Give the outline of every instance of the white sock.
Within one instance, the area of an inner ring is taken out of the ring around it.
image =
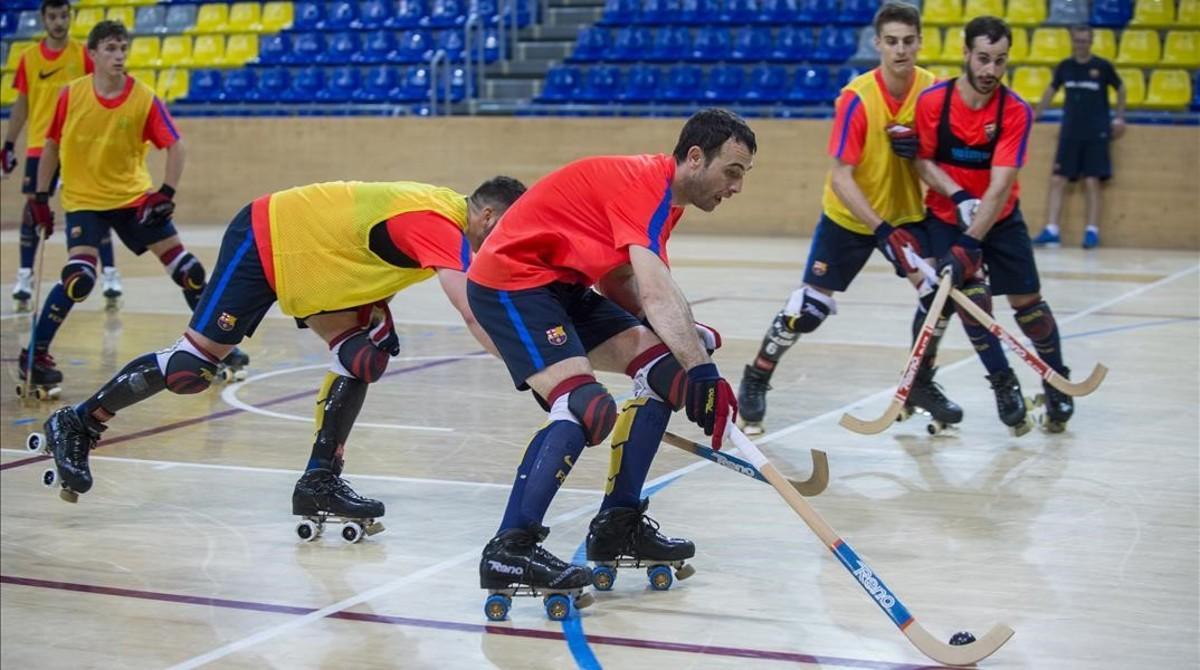
[[[1060,231],[1059,230],[1059,226],[1056,224],[1047,224],[1045,228],[1046,231],[1053,235],[1058,235]]]
[[[1089,225],[1086,227],[1086,231],[1094,233],[1098,235],[1098,226],[1093,225]]]

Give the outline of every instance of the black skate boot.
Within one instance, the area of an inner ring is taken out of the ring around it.
[[[250,359],[248,355],[238,347],[234,347],[218,365],[217,378],[223,382],[229,383],[242,381],[246,379],[246,375],[245,368],[249,365]]]
[[[591,522],[587,539],[587,558],[598,565],[593,571],[593,585],[600,591],[610,591],[615,583],[618,567],[646,567],[651,587],[656,590],[668,590],[673,582],[670,568],[675,568],[675,577],[682,580],[694,574],[694,567],[684,561],[695,556],[695,546],[691,541],[667,537],[658,532],[659,524],[645,514],[649,500],[644,498],[637,508],[612,508],[602,511]]]
[[[998,415],[1002,422],[1009,427],[1012,434],[1019,437],[1029,432],[1033,425],[1027,411],[1029,406],[1022,393],[1019,381],[1011,369],[1007,369],[1000,372],[986,376],[996,397]]]
[[[32,397],[42,401],[57,399],[61,393],[62,373],[57,369],[54,359],[45,349],[35,348],[33,359],[32,375],[28,375],[29,367],[28,348],[22,348],[19,354],[18,363],[20,379],[16,388],[18,396],[23,398]]]
[[[95,446],[106,426],[90,417],[81,418],[74,408],[68,406],[55,411],[44,423],[45,436],[40,439],[41,451],[53,456],[56,468],[43,471],[43,482],[48,488],[58,484],[60,488],[60,497],[67,502],[77,502],[79,494],[86,493],[94,485],[88,462],[89,453]],[[32,435],[28,445],[33,446],[34,440]]]
[[[1044,405],[1045,413],[1041,421],[1044,431],[1051,433],[1060,433],[1064,431],[1067,423],[1073,415],[1074,409],[1073,397],[1058,390],[1047,382],[1043,381],[1043,387],[1044,393],[1035,400],[1036,404]],[[1064,368],[1060,373],[1064,377],[1069,378],[1070,369]]]
[[[341,536],[348,544],[360,541],[364,535],[374,535],[385,529],[376,519],[385,515],[385,505],[380,501],[361,497],[336,473],[329,469],[319,468],[305,472],[295,486],[292,500],[293,514],[304,517],[295,530],[302,540],[313,541],[321,535],[326,521],[330,519],[342,522]]]
[[[929,435],[936,435],[947,427],[960,423],[963,417],[962,408],[947,397],[939,384],[933,381],[937,368],[922,366],[917,372],[906,403],[906,409],[919,410],[930,415],[932,420],[926,427]]]
[[[744,432],[747,436],[759,435],[764,432],[763,424],[766,408],[766,394],[770,390],[769,381],[773,371],[762,370],[753,365],[745,365],[744,374],[739,386],[738,397],[739,418]]]
[[[485,616],[494,622],[506,619],[513,596],[542,596],[548,617],[553,620],[563,620],[569,613],[572,600],[577,608],[586,607],[594,601],[592,595],[583,591],[591,582],[591,575],[587,567],[566,563],[539,545],[549,535],[549,529],[535,524],[529,529],[507,529],[496,535],[484,548],[479,568],[481,588],[489,590],[489,596],[484,605]]]

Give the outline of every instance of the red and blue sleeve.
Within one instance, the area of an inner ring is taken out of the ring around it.
[[[613,195],[606,208],[613,234],[614,248],[621,249],[631,245],[636,245],[648,248],[666,262],[666,242],[674,223],[678,218],[678,212],[672,212],[670,179],[664,177],[661,182],[637,184]]]
[[[950,79],[933,85],[921,93],[916,104],[914,119],[915,129],[919,139],[918,157],[924,159],[934,159],[937,147],[939,117],[943,100],[942,96],[948,94],[949,87],[954,85],[955,79]]]
[[[1019,168],[1023,166],[1027,157],[1028,142],[1033,123],[1033,112],[1028,103],[1010,91],[1009,100],[1004,112],[1003,129],[995,150],[992,165],[996,167],[1012,167]]]
[[[854,91],[844,91],[837,103],[834,122],[829,141],[827,151],[830,156],[850,165],[858,165],[861,161],[867,133],[867,118],[859,96]]]
[[[24,94],[28,95],[28,81],[26,71],[26,60],[23,54],[19,61],[12,86],[12,88]]]
[[[165,149],[175,144],[180,137],[173,120],[162,101],[156,95],[147,118],[143,131],[143,139],[154,144],[158,149]]]
[[[61,92],[58,99],[53,117],[47,131],[45,139],[52,140],[57,143],[61,144],[61,136],[67,115],[68,107],[69,87],[64,87]]]
[[[466,272],[470,265],[471,249],[465,233],[453,222],[441,215],[431,211],[413,211],[391,217],[386,222],[388,236],[395,247],[406,256],[414,260],[424,269],[448,269]]]

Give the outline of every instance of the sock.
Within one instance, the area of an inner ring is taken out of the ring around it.
[[[1039,356],[1057,372],[1064,375],[1066,369],[1063,363],[1059,332],[1053,315],[1048,305],[1043,301],[1039,301],[1015,310],[1015,318],[1023,333],[1032,341]]]
[[[1059,229],[1059,225],[1051,223],[1046,225],[1045,228],[1046,231],[1053,235],[1059,235],[1060,230]]]
[[[526,450],[507,504],[499,532],[515,528],[527,529],[534,524],[540,524],[555,494],[566,478],[585,446],[585,437],[582,425],[566,420],[557,420],[549,423],[535,434]]]
[[[338,374],[331,371],[326,374],[317,400],[314,418],[316,429],[315,439],[306,470],[328,469],[339,475],[342,469],[345,443],[364,402],[368,384],[359,379]]]
[[[601,510],[617,507],[635,507],[639,505],[643,486],[671,416],[671,408],[664,403],[651,397],[642,397],[627,401],[618,417],[612,436],[612,448],[606,494],[602,502]]]
[[[34,229],[32,224],[22,221],[19,235],[20,267],[30,269],[33,267],[35,254],[39,243],[39,238]]]
[[[75,303],[67,296],[66,291],[61,282],[57,282],[47,296],[41,313],[36,324],[34,336],[35,348],[47,350],[57,331],[64,321]]]
[[[1086,227],[1086,231],[1094,233],[1098,235],[1098,226],[1094,225],[1087,225]]]
[[[99,259],[102,268],[114,267],[114,257],[111,233],[101,240],[99,247]]]

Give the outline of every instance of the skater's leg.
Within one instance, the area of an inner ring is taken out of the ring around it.
[[[157,256],[171,278],[182,290],[189,309],[195,310],[206,285],[206,271],[199,259],[185,249],[177,234],[165,239],[149,244],[148,248]]]
[[[92,247],[73,247],[68,250],[69,258],[61,272],[61,279],[51,290],[46,298],[34,332],[35,349],[47,352],[58,329],[64,322],[74,305],[86,299],[96,284],[97,273],[96,266],[96,249]]]
[[[982,363],[989,374],[995,374],[1009,369],[1005,355],[998,339],[981,324],[972,318],[968,312],[960,307],[956,307],[964,329]],[[990,315],[992,314],[992,297],[990,288],[987,283],[981,280],[969,280],[961,289],[962,293],[974,303]]]
[[[100,242],[98,249],[98,254],[100,265],[103,269],[115,268],[114,253],[113,248],[111,231],[104,235]]]
[[[1069,377],[1070,372],[1063,362],[1060,337],[1056,322],[1048,304],[1041,298],[1040,294],[1008,296],[1010,303],[1014,308],[1016,321],[1026,336],[1032,341],[1039,356],[1057,372],[1065,377]],[[1048,422],[1047,429],[1053,432],[1060,432],[1074,413],[1074,402],[1071,396],[1063,393],[1048,383],[1043,381],[1044,397]]]

